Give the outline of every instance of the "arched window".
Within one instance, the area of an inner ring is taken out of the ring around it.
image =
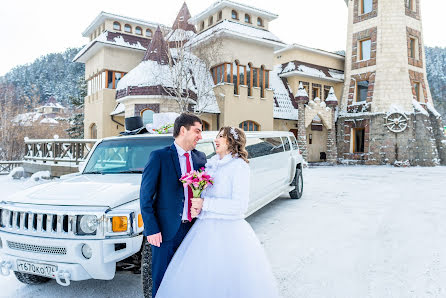
[[[260,125],[253,121],[245,121],[239,124],[239,128],[244,130],[245,131],[259,131]]]
[[[150,29],[146,29],[146,35],[145,33],[146,37],[152,38],[152,31]]]
[[[124,29],[125,32],[130,33],[132,32],[132,28],[129,24],[125,24]]]
[[[247,71],[246,75],[247,77],[248,95],[248,96],[252,96],[253,77],[252,70],[252,63],[248,63],[246,70]]]
[[[237,59],[233,64],[232,67],[232,82],[234,86],[234,94],[238,95],[239,93],[239,88],[238,71],[238,67],[239,63]]]
[[[257,19],[257,25],[263,27],[263,19],[259,17]]]
[[[113,29],[119,31],[121,31],[121,26],[119,22],[115,21],[113,24]]]
[[[222,18],[222,11],[219,11],[217,19],[217,21],[220,21]]]
[[[245,14],[245,22],[247,23],[251,23],[251,18],[249,14]]]
[[[138,26],[138,27],[135,28],[135,33],[138,35],[142,35],[142,28]]]
[[[202,131],[209,131],[210,129],[210,124],[206,121],[202,120]]]
[[[148,124],[152,124],[153,122],[153,116],[155,112],[149,109],[145,109],[141,111],[141,115],[143,122],[144,125]]]
[[[213,23],[213,16],[210,16],[208,20],[208,23],[210,27]]]
[[[90,138],[93,139],[97,139],[97,127],[95,123],[93,123],[90,127]]]
[[[234,10],[232,10],[232,14],[230,15],[232,15],[232,19],[238,20],[238,13]]]

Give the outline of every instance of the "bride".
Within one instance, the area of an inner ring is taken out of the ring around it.
[[[198,218],[178,249],[169,265],[156,295],[157,298],[187,298],[191,297],[204,298],[258,298],[262,297],[269,298],[278,297],[276,283],[266,256],[260,243],[251,227],[244,219],[244,214],[247,210],[249,194],[250,171],[247,158],[248,154],[245,148],[246,142],[246,137],[243,131],[237,128],[222,127],[215,141],[217,155],[211,158],[206,165],[206,170],[214,179],[214,185],[209,186],[203,193],[201,198],[192,199],[192,215]]]

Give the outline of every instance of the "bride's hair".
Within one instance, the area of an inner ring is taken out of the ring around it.
[[[246,136],[243,130],[227,126],[220,129],[219,134],[223,131],[223,136],[226,137],[228,144],[228,149],[233,157],[237,156],[244,160],[247,163],[249,163],[248,157],[248,153],[245,147],[246,145]]]

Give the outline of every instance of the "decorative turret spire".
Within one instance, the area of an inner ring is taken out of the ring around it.
[[[196,30],[194,25],[188,23],[188,22],[191,17],[187,4],[184,2],[178,14],[172,27],[172,30],[181,29],[185,31],[191,31],[195,33],[196,33]]]
[[[334,107],[338,105],[338,100],[335,94],[333,87],[331,87],[328,95],[325,101],[326,105]]]
[[[301,102],[307,103],[309,99],[308,94],[306,90],[303,86],[302,82],[300,82],[298,90],[296,94],[295,100],[296,99],[298,101],[303,101]]]
[[[163,35],[159,26],[158,27],[154,34],[153,38],[150,43],[144,56],[143,61],[149,61],[147,60],[155,61],[162,65],[167,65],[169,61],[168,54],[168,46],[165,40],[164,39]]]

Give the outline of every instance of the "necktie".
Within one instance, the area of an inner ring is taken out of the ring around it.
[[[191,207],[192,203],[191,202],[191,198],[193,197],[193,193],[191,188],[192,187],[188,186],[188,199],[187,197],[188,205],[188,210],[187,217],[189,221],[192,221],[191,212]],[[186,158],[186,168],[187,172],[190,172],[192,169],[191,164],[189,158],[189,153],[184,153],[184,155]]]

